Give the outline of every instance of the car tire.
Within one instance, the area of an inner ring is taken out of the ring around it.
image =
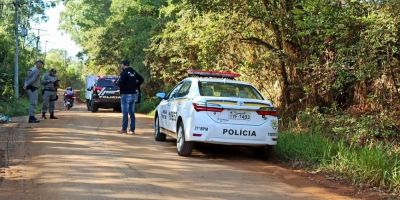
[[[113,111],[116,112],[121,112],[121,107],[117,106],[118,107],[113,107]]]
[[[261,159],[265,160],[269,160],[271,156],[273,150],[273,146],[268,145],[264,147],[257,147],[253,148],[253,153],[255,157]]]
[[[91,105],[91,111],[93,112],[97,112],[99,108],[97,104],[94,102],[92,102]]]
[[[159,122],[159,118],[157,114],[154,120],[154,135],[155,141],[166,141],[166,134],[162,133],[161,130]]]
[[[177,141],[176,146],[178,155],[181,156],[190,156],[192,152],[193,148],[193,142],[187,141],[186,141],[185,137],[184,126],[182,122],[179,122],[177,130]]]

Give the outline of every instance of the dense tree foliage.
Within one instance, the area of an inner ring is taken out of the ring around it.
[[[13,86],[14,69],[15,47],[15,6],[12,0],[0,0],[0,100],[8,99],[13,96]],[[41,0],[27,1],[20,0],[20,4],[18,5],[19,11],[19,31],[23,28],[30,30],[32,23],[42,21],[46,19],[44,13],[45,9],[54,5],[51,3],[47,3]],[[24,38],[20,36],[20,41],[19,78],[21,89],[27,69],[33,66],[34,58],[42,58],[37,49],[35,49],[36,41],[36,37],[29,31],[28,36]]]
[[[52,49],[47,53],[46,60],[46,70],[48,70],[52,68],[57,70],[57,77],[59,78],[60,82],[60,86],[61,88],[65,88],[70,86],[74,88],[75,89],[80,89],[83,87],[81,73],[82,75],[83,63],[80,61],[74,60],[69,57],[67,57],[67,52],[64,50],[56,49]]]
[[[63,28],[74,35],[74,39],[83,46],[89,58],[89,73],[116,73],[118,69],[117,64],[120,59],[127,58],[132,61],[134,66],[146,75],[148,82],[147,86],[148,91],[168,88],[186,75],[186,70],[191,68],[227,70],[237,71],[243,74],[242,79],[253,83],[268,97],[286,110],[301,109],[308,106],[337,106],[343,109],[353,105],[380,109],[386,106],[395,105],[399,98],[400,21],[399,17],[400,5],[398,0],[375,1],[327,0],[278,0],[241,0],[229,1],[213,0],[197,1],[187,0],[151,1],[143,0],[127,1],[113,0],[100,4],[94,0],[67,1],[67,9],[62,18]]]
[[[87,69],[83,69],[85,73],[106,74],[118,74],[119,69],[118,65],[122,59],[129,59],[134,67],[146,77],[150,74],[149,67],[144,65],[145,49],[149,46],[151,38],[160,25],[159,18],[159,9],[166,3],[163,1],[133,1],[115,0],[106,2],[101,4],[96,1],[70,1],[66,3],[66,11],[62,15],[62,28],[73,35],[73,39],[81,45],[88,57]],[[147,78],[146,83],[151,80]],[[153,84],[147,84],[148,87]]]
[[[246,79],[254,83],[266,93],[276,91],[276,85],[280,89],[279,93],[273,95],[283,108],[292,108],[293,105],[302,106],[310,105],[329,106],[334,103],[345,108],[354,104],[381,106],[388,103],[392,105],[398,100],[399,58],[399,28],[398,11],[396,1],[373,2],[353,1],[328,1],[322,0],[300,1],[185,1],[169,5],[165,9],[166,17],[173,16],[160,34],[153,38],[149,59],[154,72],[161,73],[168,81],[172,71],[183,75],[186,68],[201,66],[203,68],[222,68],[243,71]]]
[[[19,30],[27,29],[29,34],[25,37],[19,35],[20,44],[19,65],[19,72],[20,90],[24,95],[24,90],[22,90],[23,83],[27,70],[34,65],[33,64],[36,59],[40,59],[45,60],[45,71],[54,68],[58,71],[58,76],[61,81],[60,83],[61,87],[73,86],[73,87],[78,89],[82,87],[81,74],[81,70],[83,65],[82,60],[73,60],[66,56],[65,50],[51,50],[46,53],[41,52],[41,48],[37,48],[39,43],[37,35],[34,34],[35,29],[31,29],[32,24],[44,22],[47,18],[45,15],[45,10],[55,6],[55,1],[44,1],[40,0],[30,1],[19,0],[20,4],[18,5],[19,13]],[[0,101],[6,100],[13,97],[13,88],[15,49],[15,8],[14,1],[8,0],[0,0],[0,85]]]

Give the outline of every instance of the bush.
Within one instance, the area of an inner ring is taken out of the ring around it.
[[[29,104],[29,100],[25,97],[20,97],[22,98],[16,99],[4,100],[0,101],[0,114],[3,114],[9,116],[19,116],[28,115]],[[40,112],[41,105],[40,101],[36,107],[36,111],[39,112]]]
[[[290,132],[284,132],[280,133],[278,143],[276,147],[275,147],[277,155],[281,158],[288,161],[296,161],[296,163],[300,163],[304,166],[310,167],[317,166],[322,163],[332,158],[336,154],[336,149],[334,143],[329,140],[325,137],[319,134],[312,134],[308,133],[306,134]]]
[[[307,109],[297,115],[296,120],[289,123],[292,127],[286,127],[286,131],[281,133],[275,150],[277,156],[281,159],[289,161],[301,167],[307,167],[330,173],[351,180],[354,184],[384,188],[393,191],[400,192],[400,172],[399,123],[394,114],[386,111],[381,113],[369,114],[364,113],[360,115],[354,116],[346,113],[324,114],[320,113],[317,109]]]
[[[390,151],[392,147],[381,144],[367,147],[348,146],[344,141],[335,142],[319,134],[285,132],[280,134],[279,140],[275,150],[276,155],[281,159],[289,161],[299,167],[306,167],[319,170],[324,172],[328,172],[352,180],[354,184],[370,186],[374,186],[400,192],[400,160],[399,155]]]
[[[153,116],[154,118],[156,111],[156,109],[153,109],[152,111],[148,113],[149,116]]]
[[[319,132],[323,132],[325,128],[324,124],[325,120],[324,116],[320,113],[319,114],[318,109],[317,107],[312,109],[307,109],[304,111],[300,111],[297,116],[296,118],[297,130],[300,131],[304,131],[314,133]]]
[[[326,171],[340,174],[352,180],[354,184],[370,186],[376,186],[393,190],[398,190],[400,186],[400,161],[396,155],[392,155],[387,151],[389,147],[385,147],[382,145],[371,147],[352,147],[346,146],[343,142],[338,145],[338,151],[336,156],[332,157],[330,161],[320,167]]]
[[[363,146],[372,144],[383,141],[386,142],[400,141],[399,135],[400,131],[400,122],[395,114],[387,111],[379,112],[381,113],[363,114],[358,116],[354,116],[344,113],[332,113],[324,114],[320,113],[318,108],[312,108],[298,113],[296,120],[290,129],[288,130],[300,132],[320,133],[327,137],[336,141],[344,140],[347,144],[358,146]]]
[[[397,125],[395,119],[389,115],[383,114],[385,113],[381,113],[377,115],[362,115],[358,117],[353,117],[349,115],[342,115],[336,116],[331,119],[329,124],[331,124],[329,128],[331,135],[336,138],[343,139],[348,143],[352,145],[362,146],[367,145],[381,141],[389,141],[398,140],[398,134]]]
[[[137,105],[136,110],[139,113],[143,113],[148,114],[152,112],[157,106],[159,104],[159,100],[157,99],[151,98],[145,99],[143,96],[141,102],[141,103]]]
[[[88,90],[84,87],[80,89],[79,94],[79,98],[81,102],[86,102],[86,90]]]

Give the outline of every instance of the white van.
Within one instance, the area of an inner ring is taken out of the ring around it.
[[[91,99],[92,99],[92,95],[93,91],[92,89],[95,83],[98,78],[98,76],[93,75],[90,75],[86,76],[86,90],[85,94],[86,102],[88,110],[89,111]]]

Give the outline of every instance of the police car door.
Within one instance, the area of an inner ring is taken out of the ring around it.
[[[172,89],[170,93],[167,95],[166,99],[162,101],[160,105],[161,111],[160,126],[171,131],[173,131],[169,128],[172,127],[170,124],[173,118],[172,118],[170,110],[171,104],[174,98],[182,84],[183,83],[179,83],[176,87]]]
[[[184,108],[188,101],[187,96],[189,93],[191,85],[191,80],[187,80],[182,83],[180,88],[178,89],[177,93],[174,94],[174,98],[172,100],[170,104],[170,121],[169,125],[172,126],[168,128],[172,131],[176,132],[177,122],[177,118],[180,116],[184,118],[187,115],[185,111],[187,111],[190,109]]]

